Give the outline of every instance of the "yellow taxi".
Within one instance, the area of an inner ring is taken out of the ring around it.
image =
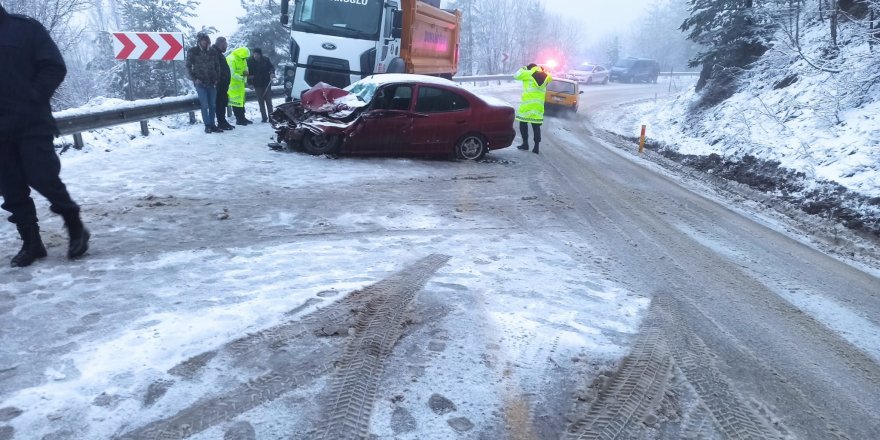
[[[579,96],[584,91],[580,91],[578,82],[573,80],[552,78],[554,79],[547,85],[547,92],[545,98],[545,108],[548,110],[564,110],[575,114],[578,110],[579,104]]]

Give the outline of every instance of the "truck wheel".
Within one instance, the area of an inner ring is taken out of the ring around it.
[[[477,161],[483,158],[487,151],[486,142],[481,135],[474,134],[470,134],[461,139],[456,145],[455,150],[456,156],[460,159]]]
[[[341,141],[341,137],[337,135],[328,135],[324,134],[318,135],[312,133],[308,133],[303,140],[303,145],[308,153],[314,155],[335,154],[339,152]]]

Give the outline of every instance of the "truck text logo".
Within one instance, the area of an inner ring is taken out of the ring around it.
[[[334,0],[334,1],[343,3],[347,3],[359,5],[367,5],[369,2],[369,0]]]
[[[426,31],[424,34],[423,42],[422,46],[424,47],[431,48],[436,51],[446,51],[448,48],[447,41],[448,41],[447,37],[443,34],[434,32]]]

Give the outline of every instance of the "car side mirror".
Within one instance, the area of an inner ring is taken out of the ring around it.
[[[579,91],[579,94],[583,94],[585,92],[583,91]]]

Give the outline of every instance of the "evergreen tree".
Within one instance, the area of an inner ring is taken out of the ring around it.
[[[619,36],[615,35],[608,41],[606,50],[605,54],[609,65],[608,67],[615,65],[620,58],[621,46]]]
[[[664,0],[653,0],[648,6],[644,15],[627,45],[630,49],[628,54],[657,60],[660,64],[662,70],[667,71],[671,69],[682,70],[688,66],[690,60],[698,53],[699,47],[696,43],[688,41],[687,37],[678,29],[689,14],[687,3],[679,1],[671,2]]]
[[[712,106],[730,97],[736,90],[736,79],[740,71],[755,61],[768,50],[769,44],[767,40],[771,30],[755,12],[755,3],[761,0],[690,0],[690,16],[684,20],[680,30],[687,32],[690,40],[702,45],[706,48],[690,61],[690,67],[703,66],[697,85],[698,92],[704,89],[702,105]]]
[[[187,46],[195,45],[194,29],[187,20],[195,16],[194,11],[199,4],[199,0],[117,0],[117,5],[123,31],[140,32],[184,32],[190,37]],[[181,92],[186,73],[182,62],[154,61],[133,61],[128,61],[131,71],[133,99],[140,99],[175,95]],[[128,73],[121,69],[114,86],[122,89],[128,84]],[[176,76],[178,83],[173,82]]]
[[[241,5],[245,12],[243,16],[238,18],[238,30],[230,40],[230,50],[238,47],[261,48],[264,56],[268,57],[276,66],[280,63],[290,61],[290,34],[280,23],[281,8],[279,2],[275,0],[240,0]]]

